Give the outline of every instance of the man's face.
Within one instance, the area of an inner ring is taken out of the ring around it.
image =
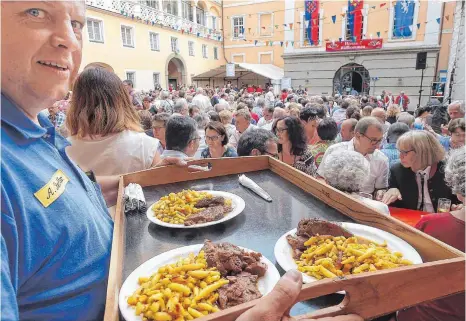
[[[77,75],[82,57],[82,31],[85,21],[85,1],[74,2],[68,1],[26,1],[1,1],[1,18],[2,22],[1,41],[2,71],[1,78],[2,92],[11,98],[31,116],[35,117],[39,109],[44,109],[43,104],[51,105],[55,100],[62,99],[66,94]]]
[[[271,156],[277,158],[278,156],[278,147],[276,142],[271,140],[268,140],[266,144],[266,153]]]
[[[455,105],[448,108],[448,113],[451,119],[455,119],[464,117],[465,116],[461,114],[460,109],[458,105]]]
[[[184,116],[189,116],[189,109],[187,105],[185,105],[181,111],[181,114]]]
[[[451,134],[451,139],[450,143],[452,148],[455,148],[453,149],[459,148],[465,145],[465,133],[462,129],[458,128],[452,133]]]
[[[375,126],[369,126],[365,134],[355,133],[355,138],[358,143],[358,151],[364,155],[371,154],[379,147],[381,142],[383,138],[383,132],[378,130]]]
[[[263,116],[266,121],[269,121],[273,119],[273,113],[271,112],[269,112],[268,108],[263,108]]]
[[[351,123],[347,123],[343,122],[341,128],[341,134],[342,140],[343,142],[350,141],[354,136],[354,130],[352,130],[352,126]]]
[[[144,109],[148,110],[150,107],[150,102],[149,100],[145,100],[144,99],[143,104]]]
[[[154,137],[158,139],[163,142],[165,142],[165,126],[163,121],[155,121],[153,125],[153,131]]]
[[[240,133],[242,133],[248,128],[250,124],[248,120],[247,120],[242,116],[238,116],[237,118],[236,116],[236,120],[235,124],[237,129]]]

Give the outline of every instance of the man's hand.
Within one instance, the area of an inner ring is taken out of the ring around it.
[[[382,198],[382,202],[387,205],[392,203],[396,201],[397,200],[402,200],[402,197],[400,191],[396,188],[391,188],[384,194]]]
[[[254,307],[242,314],[236,321],[291,321],[296,320],[289,316],[290,309],[293,307],[300,292],[302,285],[302,274],[295,270],[291,270],[286,273],[279,281],[272,291],[267,295],[261,299],[259,303]],[[355,315],[346,315],[329,318],[313,319],[305,317],[298,320],[307,321],[315,320],[322,321],[363,321],[363,319]]]
[[[193,160],[192,158],[180,159],[182,158],[172,157],[168,157],[161,159],[155,166],[155,167],[171,165],[175,165],[178,166],[183,167],[187,166],[187,162]]]

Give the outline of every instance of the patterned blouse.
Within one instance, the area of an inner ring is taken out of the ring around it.
[[[293,166],[297,169],[307,174],[315,177],[319,166],[327,149],[334,142],[330,141],[321,141],[313,145],[309,145],[307,149],[302,156],[299,157],[295,162]]]
[[[232,147],[227,147],[227,148],[223,154],[222,157],[238,157],[236,150]],[[212,157],[210,153],[209,147],[208,147],[204,149],[201,154],[201,158],[212,158]]]

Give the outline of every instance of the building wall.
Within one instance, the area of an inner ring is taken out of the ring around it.
[[[171,28],[148,24],[119,14],[88,6],[87,11],[87,18],[101,20],[103,24],[104,43],[89,41],[87,26],[85,32],[82,68],[93,62],[102,62],[111,66],[121,79],[126,79],[126,72],[132,71],[136,74],[135,84],[136,88],[148,90],[154,87],[153,74],[159,73],[161,88],[167,88],[167,73],[169,59],[177,58],[184,63],[186,82],[191,84],[191,77],[221,65],[225,63],[221,41],[203,38],[171,29]],[[133,27],[135,42],[134,48],[124,47],[122,42],[121,25]],[[149,32],[159,33],[159,51],[153,51],[150,47]],[[171,37],[178,37],[179,53],[171,52]],[[220,12],[219,5],[214,2],[210,3],[206,2],[208,10]],[[188,47],[188,41],[194,41],[194,56],[189,56]],[[208,54],[207,58],[202,58],[202,45],[207,45]],[[218,59],[214,59],[214,47],[218,47]]]
[[[225,1],[224,4],[223,20],[225,41],[225,51],[227,62],[242,62],[258,64],[261,63],[270,63],[283,68],[284,61],[282,57],[284,49],[279,42],[283,40],[284,6],[284,1],[256,0],[238,0],[234,1]],[[232,24],[234,16],[243,16],[245,24],[244,29],[244,38],[235,39],[233,35],[233,28]],[[271,47],[267,42],[271,41],[274,43]]]

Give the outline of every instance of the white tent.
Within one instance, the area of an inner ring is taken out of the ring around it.
[[[226,77],[226,65],[223,65],[216,68],[192,77],[192,81],[198,86],[204,86],[208,84],[210,87],[223,86],[227,81],[231,81],[232,85],[240,87],[243,84],[260,85],[263,87],[267,84],[273,84],[279,91],[281,80],[284,76],[284,70],[272,64],[259,64],[239,63],[235,63],[235,77]]]

